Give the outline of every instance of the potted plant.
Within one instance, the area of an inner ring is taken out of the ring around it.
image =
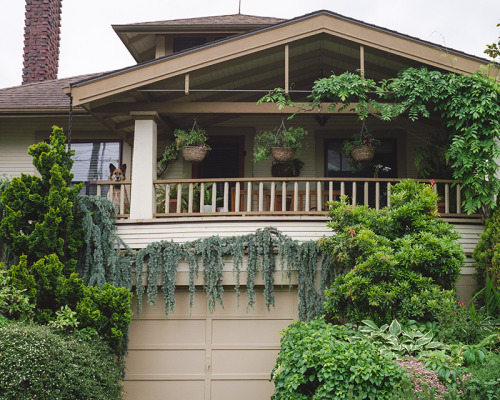
[[[192,129],[189,132],[181,129],[177,129],[173,132],[175,139],[173,143],[166,147],[162,158],[159,162],[159,164],[171,161],[177,159],[179,152],[181,152],[185,160],[190,162],[197,163],[202,162],[210,148],[206,143],[208,139],[204,130],[198,126],[195,119]]]
[[[212,212],[212,199],[213,194],[212,189],[213,185],[214,184],[210,183],[205,185],[204,192],[204,207],[203,212]],[[217,196],[216,201],[217,202],[223,199],[223,197],[218,197]]]
[[[364,163],[369,162],[374,158],[375,152],[376,147],[380,144],[380,140],[374,138],[366,128],[365,124],[363,122],[360,132],[354,135],[352,140],[345,141],[343,147],[343,151],[345,155],[349,155],[353,161],[354,164],[359,163]]]
[[[308,133],[306,130],[300,127],[294,128],[286,128],[282,120],[281,126],[277,129],[269,131],[262,131],[255,139],[255,145],[253,154],[254,158],[254,162],[261,162],[267,160],[271,154],[277,162],[288,162],[294,158],[296,152],[302,148],[304,138]]]

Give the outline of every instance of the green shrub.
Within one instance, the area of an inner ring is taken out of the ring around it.
[[[467,394],[463,396],[463,400],[496,400],[500,399],[500,354],[496,353],[491,353],[483,363],[474,365],[468,368],[468,371],[473,375],[467,380],[466,384]]]
[[[457,240],[459,236],[450,225],[437,217],[437,196],[431,185],[423,185],[407,179],[391,189],[391,207],[377,211],[364,206],[352,206],[344,196],[339,202],[333,202],[330,214],[331,220],[328,224],[335,234],[321,243],[322,250],[327,252],[335,268],[346,273],[337,277],[332,286],[326,293],[325,310],[340,321],[359,322],[364,319],[372,319],[376,324],[389,323],[395,319],[405,322],[410,319],[421,321],[432,321],[439,310],[448,309],[455,303],[454,287],[464,260],[464,252]]]
[[[320,319],[307,322],[295,322],[283,331],[283,337],[281,341],[281,349],[271,377],[275,384],[275,392],[271,399],[306,400],[310,399],[319,400],[350,399],[388,399],[391,392],[402,378],[402,371],[397,365],[380,354],[376,347],[362,336],[355,338],[355,332],[346,326],[332,325]]]
[[[115,357],[108,347],[97,338],[90,342],[71,335],[61,336],[53,333],[49,328],[41,326],[28,326],[17,324],[13,324],[0,328],[0,400],[46,399],[55,400],[75,400],[79,399],[92,400],[114,400],[122,398],[122,388],[120,382],[120,368],[115,361]]]
[[[3,218],[0,223],[0,236],[15,257],[26,255],[29,264],[34,263],[43,257],[52,254],[57,254],[64,266],[65,274],[68,275],[76,269],[78,248],[81,247],[83,234],[81,215],[74,213],[75,199],[83,185],[77,185],[73,188],[69,187],[72,176],[68,167],[68,156],[65,145],[66,139],[61,128],[53,127],[50,143],[40,143],[30,146],[28,153],[33,156],[33,163],[41,177],[26,175],[12,179],[12,183],[2,192]]]
[[[107,283],[102,287],[87,287],[75,272],[66,279],[63,266],[56,255],[49,255],[29,266],[25,256],[21,257],[20,263],[10,269],[12,287],[25,292],[35,306],[34,313],[35,321],[42,324],[53,323],[58,319],[57,312],[63,307],[68,306],[76,315],[78,323],[78,328],[90,328],[95,330],[109,345],[116,355],[122,356],[126,353],[128,327],[130,323],[132,313],[130,308],[131,294],[126,288],[117,288]]]

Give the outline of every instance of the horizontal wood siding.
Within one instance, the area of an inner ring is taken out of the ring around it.
[[[19,176],[23,173],[34,173],[34,168],[32,164],[32,157],[28,155],[28,147],[35,142],[35,124],[16,124],[9,120],[0,120],[0,175],[5,174],[11,177]]]

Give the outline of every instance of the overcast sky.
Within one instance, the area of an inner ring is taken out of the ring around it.
[[[413,36],[471,54],[486,58],[483,53],[486,43],[493,43],[500,35],[500,28],[495,27],[500,21],[500,0],[419,0],[353,0],[241,0],[241,14],[291,18],[324,9]],[[134,61],[110,25],[238,13],[238,0],[175,0],[63,0],[59,78],[111,70],[132,65]],[[24,16],[24,0],[0,0],[2,4],[0,16],[0,30],[2,58],[0,62],[0,89],[21,84]]]

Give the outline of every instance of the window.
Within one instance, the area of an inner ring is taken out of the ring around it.
[[[110,162],[117,166],[120,165],[121,146],[121,142],[117,141],[108,141],[78,142],[72,142],[71,147],[76,153],[73,157],[74,163],[72,169],[74,176],[73,183],[86,182],[86,186],[82,190],[82,194],[93,195],[97,193],[96,181],[105,180],[109,180],[110,173],[109,168]],[[102,194],[105,195],[107,191],[107,187]]]

